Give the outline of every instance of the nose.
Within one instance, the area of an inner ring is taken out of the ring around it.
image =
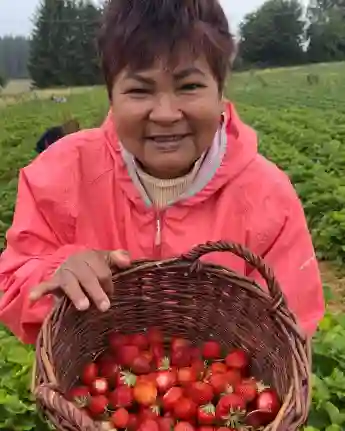
[[[150,112],[150,116],[149,117],[151,121],[162,124],[169,124],[174,123],[182,119],[183,115],[177,100],[175,96],[170,94],[160,94],[154,101],[153,106]]]

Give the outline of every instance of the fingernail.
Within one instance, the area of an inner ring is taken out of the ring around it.
[[[104,300],[104,302],[103,300],[100,304],[100,310],[104,312],[108,310],[110,308],[110,304],[109,301]]]
[[[77,309],[80,310],[86,310],[89,306],[89,301],[86,297],[85,299],[81,300],[77,303]]]

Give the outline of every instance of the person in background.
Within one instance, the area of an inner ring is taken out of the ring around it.
[[[0,302],[0,320],[24,342],[34,343],[42,323],[54,303],[55,292],[67,295],[80,312],[95,304],[101,313],[109,308],[108,294],[113,291],[111,272],[129,266],[131,259],[165,259],[185,253],[199,243],[222,240],[240,243],[262,257],[273,269],[281,285],[288,303],[304,332],[311,337],[324,313],[324,300],[317,260],[301,203],[287,176],[259,153],[256,133],[240,119],[233,104],[223,97],[235,45],[225,14],[217,0],[110,0],[105,11],[99,46],[110,107],[108,115],[101,126],[65,137],[48,149],[20,172],[18,193],[13,223],[7,234],[7,247],[0,260],[0,286],[4,293]],[[226,266],[261,283],[260,275],[238,258],[228,253],[213,253],[205,258],[211,262]]]
[[[42,136],[39,139],[36,144],[36,149],[35,147],[37,153],[41,153],[45,150],[51,145],[60,139],[69,134],[74,133],[80,130],[80,126],[78,120],[72,119],[61,125],[52,127],[46,130]]]

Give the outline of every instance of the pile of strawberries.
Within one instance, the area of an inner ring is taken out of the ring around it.
[[[104,430],[155,431],[221,431],[255,429],[265,426],[274,420],[281,406],[277,393],[273,388],[266,387],[250,375],[250,360],[245,350],[237,349],[224,353],[219,343],[213,340],[207,341],[197,348],[188,339],[173,337],[167,348],[162,332],[156,328],[151,328],[143,333],[128,335],[113,333],[109,338],[109,350],[84,367],[79,383],[66,396],[80,408],[85,409],[90,416],[101,423]]]

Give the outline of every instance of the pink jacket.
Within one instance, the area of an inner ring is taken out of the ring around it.
[[[7,248],[0,259],[0,285],[3,295],[0,301],[0,320],[24,342],[33,343],[43,320],[52,306],[51,298],[45,298],[34,304],[29,302],[28,293],[33,286],[49,278],[57,267],[72,254],[85,249],[127,249],[133,259],[144,258],[168,258],[187,251],[197,244],[220,239],[244,244],[254,252],[263,256],[268,264],[272,266],[291,307],[305,331],[311,336],[324,312],[323,293],[316,258],[300,201],[286,175],[257,152],[257,139],[253,130],[240,121],[233,106],[228,104],[228,121],[224,129],[223,144],[219,160],[210,165],[198,185],[194,185],[182,199],[160,212],[153,208],[139,184],[130,162],[118,142],[111,113],[100,128],[82,131],[64,138],[56,145],[52,146],[21,171],[16,208],[13,223],[7,234]],[[228,253],[214,253],[206,258],[263,282],[257,273],[250,270],[244,262]]]

